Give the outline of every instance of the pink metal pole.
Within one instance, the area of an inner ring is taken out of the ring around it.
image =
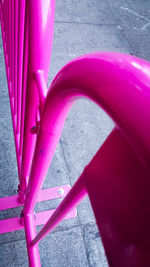
[[[17,63],[18,55],[18,0],[15,0],[14,3],[14,113],[16,116],[16,131],[17,129],[17,102],[18,98],[17,95],[18,91],[17,80],[17,65],[18,61]]]
[[[25,111],[25,106],[26,92],[27,76],[28,58],[28,43],[29,31],[28,33],[29,26],[29,22],[28,13],[26,9],[27,9],[25,4],[25,21],[24,38],[24,42],[23,59],[23,65],[22,82],[22,88],[21,105],[21,123],[20,128],[20,140],[19,155],[22,156],[23,144],[24,127]]]
[[[42,114],[43,109],[45,101],[45,99],[47,92],[47,86],[44,75],[44,72],[40,70],[38,70],[35,74],[35,78],[37,85],[37,86],[39,93],[39,106],[40,114]]]
[[[16,153],[18,169],[18,174],[20,174],[20,161],[18,157],[19,145],[18,140],[18,136],[16,136],[15,127],[16,127],[16,123],[14,113],[14,99],[12,97],[11,92],[12,87],[12,83],[10,79],[10,77],[12,77],[12,81],[13,80],[13,76],[11,76],[8,74],[8,71],[6,71],[7,77],[8,89],[10,101],[10,105],[12,117],[13,127],[15,143]],[[8,54],[7,56],[7,52],[5,48],[5,36],[7,36],[7,42],[10,36],[11,36],[11,41],[13,37],[11,33],[11,28],[9,33],[8,31],[8,28],[10,28],[8,24],[9,19],[12,19],[13,15],[13,13],[11,13],[12,15],[8,20],[8,14],[9,10],[8,6],[8,2],[1,6],[4,14],[4,31],[7,26],[7,35],[5,34],[3,42],[4,49],[5,61],[6,70],[8,70],[8,63],[7,58],[9,58],[10,58],[11,54],[10,49],[9,49],[8,50]],[[10,5],[10,9],[11,7],[13,12],[13,6]],[[10,67],[11,71],[13,69],[11,65]],[[10,61],[11,63],[11,58]],[[6,8],[7,6],[7,10]],[[8,47],[9,48],[9,45]],[[9,57],[8,56],[9,54]]]
[[[12,20],[11,25],[11,38],[12,42],[11,42],[12,44],[11,49],[11,53],[12,57],[11,62],[12,66],[11,64],[12,74],[12,96],[13,100],[12,98],[13,102],[13,114],[14,112],[14,0],[12,0],[12,10],[11,15],[12,13],[11,20]],[[14,126],[16,130],[16,125],[14,125]]]
[[[19,27],[18,30],[18,67],[17,71],[18,83],[17,100],[17,134],[20,134],[21,115],[21,106],[22,90],[22,86],[23,68],[23,54],[24,40],[24,36],[25,18],[25,0],[23,0],[18,2],[19,5],[18,20],[19,21],[18,26]]]
[[[10,73],[9,77],[10,75],[9,85],[8,87],[10,91],[10,97],[12,94],[12,75],[11,62],[12,58],[11,53],[11,47],[12,43],[11,36],[11,18],[12,14],[11,13],[11,9],[12,1],[9,1],[9,7],[8,11],[9,15],[8,13],[9,19],[9,26],[8,24],[9,28],[9,75]],[[9,100],[12,101],[12,99]]]
[[[87,194],[86,186],[83,175],[81,175],[81,176],[74,185],[58,207],[53,214],[49,219],[42,229],[33,240],[31,243],[32,247],[33,246],[42,239],[49,233],[64,219],[66,215],[70,213],[70,211],[78,205],[83,199]]]
[[[4,33],[5,39],[4,43],[5,59],[6,68],[7,78],[8,76],[8,20],[7,5],[7,1],[8,0],[4,1],[3,9],[4,17]]]
[[[27,250],[28,254],[29,266],[32,267],[39,267],[41,266],[40,262],[40,258],[38,245],[33,246],[31,245],[31,241],[32,241],[36,234],[36,229],[34,217],[34,214],[25,214],[24,217],[25,232],[26,236]]]
[[[5,54],[6,58],[6,68],[8,83],[10,78],[9,75],[10,77],[9,72],[9,24],[8,9],[8,0],[5,0],[5,33],[6,49],[6,56]]]
[[[10,43],[9,38],[10,37],[9,32],[9,19],[10,21],[9,14],[9,4],[8,0],[3,3],[1,3],[1,25],[2,29],[3,43],[4,52],[5,60],[6,74],[7,78],[8,88],[10,91],[10,54],[9,47]]]
[[[53,33],[54,15],[54,1],[32,0],[34,1],[26,1],[26,11],[27,25],[30,25],[26,30],[26,34],[28,34],[28,60],[24,63],[28,62],[27,77],[26,88],[24,88],[26,95],[26,103],[24,128],[23,147],[23,151],[21,147],[20,148],[22,151],[22,159],[21,178],[19,188],[19,201],[23,201],[23,193],[26,194],[26,188],[35,145],[36,141],[36,134],[33,133],[33,128],[37,126],[38,114],[40,114],[41,108],[40,106],[43,102],[42,95],[45,99],[45,90],[43,93],[39,90],[40,88],[37,84],[36,74],[43,73],[43,78],[46,85],[48,74],[51,51]],[[40,266],[40,261],[39,256],[35,256],[38,254],[38,246],[30,247],[30,231],[33,232],[32,229],[35,229],[35,223],[33,219],[29,222],[25,223],[25,228],[29,261],[29,266]],[[23,217],[24,220],[30,216],[33,217],[33,212],[29,214],[29,213],[24,212]],[[37,263],[32,263],[35,261]],[[44,81],[40,79],[43,82]],[[23,95],[24,98],[24,92]],[[32,237],[33,240],[33,234]]]
[[[20,127],[21,121],[21,105],[22,95],[23,87],[22,89],[23,71],[23,57],[24,39],[24,35],[25,9],[25,0],[23,0],[18,2],[18,17],[19,15],[18,22],[19,20],[18,27],[18,39],[16,34],[16,40],[15,40],[18,44],[17,43],[18,50],[18,54],[16,50],[16,52],[18,56],[17,58],[16,67],[18,67],[16,71],[16,75],[15,79],[17,82],[16,87],[17,85],[17,120],[16,137],[18,142],[17,159],[19,163],[19,165],[21,165],[21,161],[20,146],[21,139],[20,135],[21,131]],[[19,173],[19,181],[21,178],[21,166],[18,171]],[[23,113],[22,115],[24,119],[24,109],[22,106]],[[23,136],[23,131],[22,134]]]
[[[4,33],[4,16],[3,9],[3,5],[1,2],[1,30],[2,34],[3,46],[3,50],[4,48],[4,42],[5,38]]]
[[[34,129],[37,125],[37,121],[39,112],[39,106],[40,102],[39,97],[39,92],[35,78],[34,74],[41,70],[44,74],[45,82],[47,82],[48,72],[49,68],[51,51],[52,43],[53,32],[54,16],[54,0],[48,1],[50,0],[45,1],[39,0],[34,0],[32,1],[27,1],[27,10],[29,18],[29,35],[28,44],[29,42],[28,51],[28,71],[26,93],[26,106],[25,121],[24,134],[23,145],[22,162],[21,179],[19,187],[21,191],[25,192],[30,170],[35,145],[36,141],[36,134],[34,133]]]
[[[6,21],[5,23],[6,19],[5,6],[6,5],[4,1],[2,4],[3,16],[3,45],[5,60],[5,66],[7,66],[6,53],[6,30],[5,32],[6,25]],[[6,76],[7,74],[7,69],[6,71]]]
[[[122,133],[129,141],[133,150],[146,169],[149,165],[149,161],[150,141],[149,137],[150,133],[150,127],[147,127],[147,122],[149,119],[149,113],[150,93],[149,89],[150,75],[150,64],[144,61],[131,56],[114,53],[97,53],[97,54],[85,56],[73,61],[64,67],[59,73],[54,80],[47,95],[42,117],[35,151],[31,171],[23,213],[29,213],[33,211],[37,196],[47,171],[53,155],[62,130],[63,125],[68,112],[74,101],[81,96],[85,96],[91,99],[104,108],[106,112],[110,115],[120,129]],[[50,224],[46,229],[47,232],[54,226]]]

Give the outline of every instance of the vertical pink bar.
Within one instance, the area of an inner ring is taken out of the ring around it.
[[[23,59],[23,65],[22,84],[22,88],[21,107],[21,117],[20,140],[19,151],[19,155],[21,159],[21,163],[22,162],[22,157],[24,135],[25,119],[25,108],[26,96],[27,80],[28,62],[28,49],[29,31],[29,15],[27,11],[27,5],[25,1],[25,16],[24,35],[24,40]],[[19,189],[18,200],[20,203],[24,203],[25,192],[27,187],[27,181],[22,175],[22,163],[21,164],[20,181],[18,188]]]
[[[11,40],[12,42],[11,37],[11,18],[12,14],[11,14],[12,12],[11,7],[12,1],[9,1],[9,7],[8,11],[9,17],[9,26],[8,24],[9,30],[9,75],[10,77],[9,82],[9,86],[8,86],[10,91],[10,95],[12,95],[12,75],[11,60],[12,60],[11,55]],[[12,101],[12,99],[9,100]]]
[[[8,46],[7,48],[8,44],[8,38],[7,40],[8,36],[8,29],[7,25],[8,21],[7,6],[7,1],[4,1],[3,6],[4,22],[4,43],[3,41],[4,46],[5,62],[6,71],[7,77],[8,79],[8,56],[7,52],[8,48],[7,50]]]
[[[65,217],[68,213],[80,203],[87,194],[86,186],[85,184],[84,177],[84,173],[83,173],[74,185],[66,196],[58,207],[38,234],[33,241],[32,244],[36,244],[38,242],[42,239],[56,227]]]
[[[1,34],[2,32],[2,4],[0,0],[0,16],[1,28]]]
[[[12,91],[13,105],[14,107],[14,0],[12,0],[12,10],[11,14],[12,14],[11,20],[12,18],[11,29],[11,41],[12,39],[11,44],[11,54],[12,58],[11,60],[12,66],[11,64],[12,74]]]
[[[25,0],[21,0],[23,1],[19,1],[19,5],[18,10],[19,8],[18,15],[19,16],[18,19],[19,23],[18,24],[18,70],[17,68],[18,84],[17,101],[17,134],[20,134],[21,115],[21,104],[22,90],[22,86],[23,68],[23,54],[24,36],[24,30],[25,12]]]
[[[7,34],[4,35],[4,46],[5,44],[5,40],[7,36],[7,40],[11,39],[10,43],[13,43],[13,39],[12,30],[14,31],[13,27],[13,23],[11,23],[13,20],[13,14],[14,6],[13,4],[8,6],[9,2],[10,1],[5,2],[5,6],[3,3],[2,9],[3,7],[4,17],[4,30],[7,26]],[[6,61],[7,61],[6,54],[6,45],[4,48],[5,60],[6,70],[9,93],[10,103],[12,117],[13,127],[15,143],[16,153],[18,169],[18,174],[20,174],[20,160],[18,157],[18,153],[19,149],[18,144],[18,137],[15,133],[15,125],[16,125],[14,113],[14,104],[13,99],[12,97],[10,88],[11,84],[10,80],[8,76],[8,65]],[[8,53],[10,56],[14,52],[12,48],[12,47],[7,46],[9,47]],[[9,10],[12,15],[12,16],[8,18]],[[13,65],[14,64],[10,65],[10,69],[13,70]],[[8,22],[10,20],[11,28]],[[9,31],[8,32],[8,27],[11,30]],[[11,4],[14,1],[12,0]],[[12,75],[12,79],[13,81],[13,77]],[[5,21],[8,20],[7,22]],[[10,51],[11,48],[11,53]],[[11,60],[10,61],[11,63]]]
[[[9,15],[8,11],[9,7],[8,9],[8,0],[5,0],[5,36],[6,40],[5,38],[6,42],[6,64],[7,80],[9,84],[9,18],[8,13]]]
[[[24,220],[25,230],[26,238],[27,248],[28,256],[29,266],[32,267],[39,267],[41,266],[40,261],[40,257],[39,252],[38,245],[31,245],[31,242],[36,235],[36,229],[34,221],[34,214],[27,214],[29,215],[24,215]]]
[[[3,44],[4,49],[5,63],[7,79],[8,87],[9,91],[10,89],[10,85],[9,87],[10,81],[10,53],[9,49],[10,45],[9,36],[10,38],[9,31],[10,20],[9,13],[9,1],[7,0],[2,4],[1,3],[2,15],[2,28]]]
[[[26,93],[26,102],[25,121],[24,128],[23,149],[22,160],[21,179],[19,187],[21,191],[25,191],[27,182],[28,182],[29,174],[33,156],[36,140],[36,134],[32,132],[32,128],[37,126],[37,116],[39,113],[39,104],[40,104],[38,87],[36,82],[34,73],[37,73],[38,70],[42,70],[44,73],[45,82],[47,82],[50,60],[53,33],[54,15],[54,0],[49,1],[35,0],[27,1],[27,10],[29,17],[29,34],[28,65],[28,71]]]
[[[16,116],[16,121],[17,119],[17,93],[18,89],[17,84],[17,66],[18,50],[18,0],[15,0],[14,3],[14,113]],[[16,122],[17,124],[17,121]]]
[[[25,8],[25,23],[24,28],[25,26],[24,33],[24,41],[23,58],[23,65],[22,82],[22,87],[21,104],[21,114],[20,137],[20,141],[19,152],[20,156],[22,156],[23,144],[24,127],[25,111],[25,104],[26,92],[27,74],[28,56],[28,23],[28,15],[26,11],[26,6]]]
[[[6,4],[4,0],[3,3],[3,19],[4,25],[3,23],[4,27],[3,25],[4,33],[4,52],[5,54],[6,46],[5,44],[6,40],[6,30],[5,32],[6,24],[5,22],[6,18],[6,9],[5,8]]]
[[[6,3],[7,2],[3,1],[3,14],[4,28],[4,45],[5,43],[4,48],[5,51],[3,52],[6,52],[6,42],[5,44],[6,40]]]
[[[3,4],[1,1],[1,28],[2,34],[3,44],[4,42],[4,15],[3,8]]]

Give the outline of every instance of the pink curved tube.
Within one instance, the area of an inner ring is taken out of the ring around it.
[[[32,189],[34,196],[39,193],[35,189],[34,180],[37,177],[35,173],[40,173],[43,182],[45,175],[45,168],[47,171],[53,155],[63,127],[65,119],[74,101],[80,97],[85,96],[93,100],[104,109],[112,118],[120,129],[122,134],[126,136],[132,145],[134,149],[144,164],[148,166],[149,162],[150,140],[150,127],[148,123],[150,114],[149,115],[150,92],[149,88],[150,78],[150,64],[143,60],[131,56],[114,53],[100,53],[92,55],[93,54],[78,58],[67,65],[60,71],[54,80],[50,88],[47,96],[41,121],[40,129],[33,161],[31,173],[25,205],[25,210],[32,210],[34,205],[32,205],[30,201]],[[42,183],[40,180],[36,187],[41,187]],[[34,203],[34,197],[33,197],[32,203]]]
[[[105,143],[106,151],[111,153],[106,153],[106,158],[104,152],[101,160],[101,153],[98,152],[75,186],[72,189],[72,193],[65,198],[69,199],[60,206],[65,211],[61,211],[59,207],[44,227],[34,240],[33,245],[42,238],[61,220],[65,213],[70,199],[72,202],[72,206],[85,195],[86,187],[89,194],[92,189],[92,183],[86,178],[86,184],[84,189],[82,179],[88,177],[87,170],[91,171],[92,166],[98,166],[97,170],[99,173],[99,164],[95,164],[97,159],[105,162],[106,170],[109,168],[109,164],[114,147],[116,147],[116,158],[119,163],[117,148],[120,148],[124,157],[120,158],[120,162],[122,165],[122,172],[120,177],[124,177],[126,167],[132,165],[132,168],[139,170],[139,173],[144,173],[145,182],[149,176],[150,132],[150,127],[148,123],[150,116],[149,106],[150,100],[150,92],[149,88],[150,80],[150,64],[143,60],[131,56],[115,53],[98,53],[81,57],[73,61],[64,67],[58,74],[53,81],[46,98],[36,145],[24,208],[24,214],[29,214],[33,212],[34,207],[39,190],[43,182],[61,133],[65,119],[74,101],[81,97],[85,96],[94,101],[104,109],[109,114],[116,124],[117,128],[107,140],[111,140],[110,144],[107,149],[108,142]],[[127,149],[130,156],[131,163],[126,161]],[[96,191],[95,187],[92,192],[92,196]],[[95,208],[95,214],[98,215],[98,210]],[[134,175],[139,179],[137,171]],[[124,266],[118,263],[114,266]],[[97,178],[99,174],[94,173]],[[132,171],[127,174],[132,175]],[[120,142],[120,146],[118,147],[118,142]],[[78,190],[75,189],[77,186]]]
[[[150,114],[149,112],[150,94],[149,85],[150,87],[150,64],[143,60],[130,56],[117,53],[99,53],[85,56],[73,61],[64,67],[55,78],[50,88],[46,101],[41,124],[41,131],[49,132],[60,132],[65,119],[63,113],[67,113],[70,106],[77,97],[85,96],[93,100],[104,109],[111,117],[129,139],[132,144],[144,161],[146,165],[149,163],[150,139],[150,127],[148,123]]]

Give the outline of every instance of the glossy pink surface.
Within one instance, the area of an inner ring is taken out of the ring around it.
[[[19,189],[25,192],[28,181],[30,169],[31,164],[35,145],[36,141],[36,134],[33,135],[32,128],[37,126],[39,119],[38,117],[40,113],[40,103],[39,92],[37,84],[35,80],[35,74],[40,70],[42,70],[44,74],[45,83],[47,83],[48,72],[49,68],[51,51],[53,33],[54,13],[54,1],[43,1],[40,0],[36,1],[27,1],[26,4],[27,12],[26,16],[29,21],[28,22],[30,26],[28,28],[28,63],[27,76],[26,99],[26,104],[25,117],[25,123],[23,144],[22,159],[21,179]]]
[[[0,220],[0,234],[6,233],[19,230],[24,229],[24,224],[21,219],[22,218],[16,217],[12,217],[14,218],[3,219],[5,220]],[[36,214],[33,221],[32,222],[33,225],[37,226],[42,225],[46,223],[47,223],[48,219],[52,216],[55,211],[55,209],[52,209],[50,210],[38,212]],[[68,219],[73,218],[77,216],[77,212],[75,208],[74,207],[64,218],[64,219]]]
[[[40,184],[35,185],[37,168],[41,178],[41,183],[47,169],[60,136],[65,119],[72,105],[77,98],[84,96],[89,98],[94,101],[103,108],[109,114],[116,124],[116,128],[96,155],[86,168],[81,176],[70,192],[34,240],[33,245],[41,239],[56,226],[70,209],[80,201],[85,194],[87,189],[102,237],[110,266],[142,266],[144,261],[146,267],[150,265],[150,261],[148,256],[150,247],[148,242],[150,233],[149,229],[150,215],[149,201],[150,191],[150,178],[149,161],[150,141],[149,137],[150,133],[150,128],[148,123],[150,116],[149,108],[150,96],[150,64],[142,60],[131,56],[114,53],[98,53],[91,55],[87,55],[71,62],[62,69],[54,80],[47,95],[44,108],[34,156],[28,188],[24,209],[32,210],[34,206],[34,198],[38,192]],[[30,202],[30,194],[32,192],[34,196]],[[36,189],[33,193],[33,188]]]
[[[61,198],[67,195],[71,188],[69,185],[65,185],[60,187],[60,186],[52,188],[41,189],[37,198],[37,202],[40,202],[53,199],[60,198]],[[0,211],[7,209],[13,208],[16,207],[23,206],[23,203],[18,202],[18,194],[16,195],[10,196],[8,197],[0,198]],[[61,194],[59,194],[59,189],[62,189],[63,191],[63,193]]]
[[[65,66],[57,75],[53,81],[47,94],[47,81],[53,35],[54,13],[54,0],[6,1],[0,1],[0,15],[7,77],[18,167],[19,184],[18,200],[14,196],[0,201],[2,208],[23,205],[22,220],[14,218],[1,221],[1,231],[5,232],[12,229],[25,228],[27,246],[29,262],[29,266],[40,266],[40,260],[38,242],[47,234],[68,214],[75,215],[73,209],[88,192],[90,198],[110,266],[121,267],[127,266],[137,267],[150,266],[150,260],[149,256],[150,248],[149,242],[150,236],[149,226],[150,222],[150,146],[150,63],[134,57],[117,53],[99,53],[86,55],[74,60]],[[104,109],[116,124],[115,128],[83,172],[75,184],[55,211],[50,211],[37,214],[37,222],[34,218],[34,208],[37,201],[58,196],[56,190],[45,189],[52,193],[50,197],[46,194],[40,198],[41,188],[56,148],[67,115],[74,102],[81,97],[88,98]],[[36,224],[46,223],[37,236],[36,232]]]

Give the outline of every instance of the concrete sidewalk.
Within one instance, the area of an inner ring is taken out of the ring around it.
[[[56,73],[70,60],[82,54],[98,51],[114,51],[132,54],[150,61],[150,0],[84,0],[80,1],[74,0],[56,0],[55,28],[51,63],[48,81],[49,85]],[[66,121],[64,129],[54,157],[46,179],[43,186],[45,188],[68,184],[73,185],[85,166],[93,156],[111,131],[113,127],[113,123],[103,111],[94,104],[86,100],[79,100],[72,109]],[[40,243],[40,251],[42,266],[61,267],[65,266],[80,267],[89,266],[104,267],[108,266],[103,248],[88,198],[87,198],[78,206],[78,214],[76,218],[64,221],[49,235]],[[15,153],[8,96],[2,44],[2,40],[0,38],[0,181],[1,185],[0,190],[0,197],[4,197],[10,195],[14,195],[14,191],[18,185]],[[26,249],[24,231],[17,231],[6,234],[0,235],[0,267],[11,267],[28,266]],[[36,205],[36,210],[40,211],[44,209],[56,208],[59,201],[50,201]],[[20,212],[20,208],[0,212],[0,219],[19,216]]]

